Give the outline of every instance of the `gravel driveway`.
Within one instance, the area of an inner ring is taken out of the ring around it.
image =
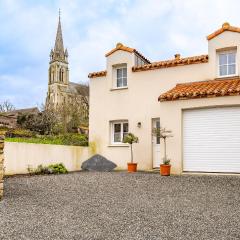
[[[0,239],[31,239],[92,239],[104,240],[159,239],[218,239],[240,239],[240,176],[184,176],[162,177],[157,174],[143,173],[130,174],[117,172],[107,173],[80,172],[66,175],[22,177],[6,178],[5,183],[5,198],[0,204]]]

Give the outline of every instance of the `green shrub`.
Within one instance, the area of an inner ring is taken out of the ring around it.
[[[62,136],[61,137],[62,141],[64,145],[83,146],[88,146],[88,137],[86,135],[82,134],[66,134]]]
[[[45,144],[67,145],[78,146],[88,146],[88,138],[86,135],[82,134],[67,134],[65,135],[60,135],[56,136],[48,135],[40,135],[33,137],[11,137],[7,136],[6,141],[13,142],[24,142],[28,143]]]
[[[10,129],[6,126],[0,126],[0,131],[8,131]]]
[[[68,173],[68,172],[65,166],[61,163],[59,164],[53,164],[48,166],[48,170],[52,171],[53,174],[63,174]]]
[[[19,137],[28,138],[34,137],[37,135],[29,130],[23,129],[10,129],[12,130],[8,130],[6,133],[6,137],[11,138]]]
[[[48,167],[44,167],[43,165],[39,165],[34,171],[34,173],[38,175],[41,174],[49,174]]]
[[[28,167],[28,170],[31,175],[34,174],[38,175],[43,174],[64,174],[68,173],[68,172],[65,166],[61,163],[56,163],[58,164],[53,164],[46,166],[40,165],[34,170],[32,170],[32,169]]]

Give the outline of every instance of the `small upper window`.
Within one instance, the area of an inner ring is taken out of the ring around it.
[[[127,87],[127,68],[125,65],[124,67],[120,67],[116,69],[117,77],[116,82],[117,80],[116,84],[116,87],[119,88],[123,87]]]
[[[227,52],[223,52],[219,53],[219,75],[220,77],[227,76],[231,76],[236,75],[236,51],[225,51]]]

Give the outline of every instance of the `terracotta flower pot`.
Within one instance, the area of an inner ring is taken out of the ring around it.
[[[136,172],[137,170],[137,163],[128,163],[128,172]]]
[[[161,164],[160,167],[160,174],[163,176],[170,176],[171,165],[167,164]]]

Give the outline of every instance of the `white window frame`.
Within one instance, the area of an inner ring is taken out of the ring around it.
[[[129,133],[129,124],[128,120],[118,120],[116,121],[111,121],[110,123],[110,127],[111,135],[110,133],[111,139],[111,144],[116,145],[125,145],[127,144],[123,143],[123,134],[124,136],[123,128],[123,124],[126,124],[127,122],[128,126],[128,132],[125,133]],[[114,139],[114,125],[116,124],[120,124],[121,126],[121,133],[120,131],[121,137],[121,141],[119,142],[115,142]]]
[[[113,66],[113,89],[124,89],[128,88],[128,73],[127,64],[123,63],[124,64],[120,64]],[[122,74],[122,78],[121,76],[122,82],[122,86],[118,86],[117,84],[118,80],[118,75],[117,77],[118,70],[123,70],[121,69],[126,69],[126,81],[126,85],[123,85],[123,80],[125,77],[123,77],[123,71]]]
[[[237,76],[238,72],[237,59],[237,51],[236,49],[232,49],[232,50],[219,51],[218,54],[218,61],[217,65],[218,69],[218,77],[221,78],[228,77]],[[223,66],[227,66],[227,71],[228,73],[228,69],[229,65],[233,65],[234,64],[229,64],[228,61],[228,54],[230,54],[233,53],[235,54],[235,73],[233,74],[220,75],[220,67]],[[225,64],[220,65],[220,55],[224,55],[227,54],[227,63]]]

